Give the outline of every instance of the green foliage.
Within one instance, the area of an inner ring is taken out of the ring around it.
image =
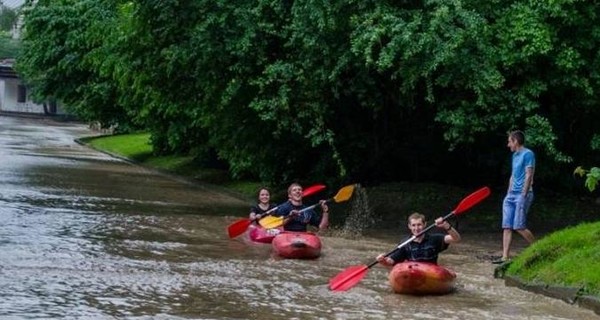
[[[42,102],[52,97],[65,103],[68,110],[77,115],[83,120],[98,121],[105,127],[118,124],[120,129],[131,126],[127,116],[117,102],[118,92],[111,79],[101,72],[108,60],[109,61],[111,43],[118,34],[115,28],[116,12],[113,1],[77,0],[53,1],[44,0],[40,1],[27,1],[23,9],[24,16],[23,49],[16,66],[18,70],[32,90],[35,99]]]
[[[533,115],[527,119],[527,125],[528,129],[526,132],[526,136],[531,138],[527,138],[527,143],[536,146],[545,147],[547,153],[551,155],[556,161],[568,163],[572,161],[572,158],[557,150],[555,146],[558,139],[553,130],[553,128],[548,119],[538,115]]]
[[[9,35],[4,33],[0,31],[0,58],[15,58],[18,56],[21,46],[18,40],[11,39]]]
[[[544,179],[564,173],[570,160],[588,164],[600,156],[589,153],[590,143],[597,146],[598,93],[600,89],[600,56],[596,53],[600,37],[600,7],[582,0],[542,1],[519,1],[429,0],[421,2],[357,0],[316,1],[224,0],[168,1],[70,0],[57,1],[43,0],[26,2],[24,53],[17,66],[40,100],[55,96],[84,119],[100,121],[104,125],[118,125],[119,130],[140,127],[149,132],[154,154],[190,154],[195,161],[211,161],[229,169],[234,177],[249,176],[276,183],[298,179],[339,181],[347,179],[364,181],[448,179],[454,172],[492,172],[483,180],[498,179],[501,173],[505,132],[513,128],[525,129],[529,143],[548,167]]]
[[[123,52],[124,60],[135,61],[117,72],[116,78],[121,85],[133,83],[127,96],[122,97],[126,105],[138,102],[137,119],[151,128],[155,150],[159,152],[206,152],[211,148],[217,150],[219,157],[226,160],[235,176],[251,174],[266,180],[287,179],[309,174],[304,168],[316,167],[325,170],[330,166],[327,157],[340,158],[335,152],[333,132],[326,128],[324,116],[328,114],[326,101],[322,101],[322,82],[329,86],[333,79],[324,74],[322,81],[315,77],[307,79],[313,72],[305,69],[312,65],[319,66],[323,61],[306,62],[305,56],[293,57],[303,53],[306,43],[292,43],[288,38],[306,26],[286,26],[286,22],[294,14],[306,20],[305,15],[314,13],[307,6],[292,14],[288,5],[263,1],[258,2],[204,1],[183,4],[175,1],[145,2],[134,3],[129,33],[123,41],[127,43],[127,52]],[[321,159],[313,157],[315,153],[329,155]],[[339,171],[343,173],[343,164],[338,160]],[[329,15],[333,16],[332,10],[325,5]]]
[[[574,174],[577,175],[582,176],[586,176],[585,186],[587,187],[589,191],[593,192],[596,188],[600,179],[600,168],[596,167],[593,167],[589,170],[585,170],[580,166],[575,169]]]
[[[583,287],[586,294],[600,296],[600,275],[597,271],[600,266],[600,223],[587,223],[561,230],[539,240],[516,257],[506,272],[512,275],[516,275],[529,282],[537,282],[576,287]]]
[[[13,27],[17,22],[18,18],[18,14],[17,10],[8,7],[4,5],[0,1],[0,31],[11,31]]]
[[[592,150],[600,150],[600,134],[595,134],[592,139],[592,140],[590,144]]]

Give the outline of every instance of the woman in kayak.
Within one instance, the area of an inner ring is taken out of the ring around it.
[[[320,203],[322,215],[317,214],[317,212],[312,209],[301,212],[299,211],[308,206],[302,204],[303,191],[302,186],[297,183],[292,183],[288,188],[288,200],[285,204],[281,205],[273,215],[284,217],[283,224],[285,231],[289,231],[306,232],[308,225],[316,226],[320,230],[327,229],[329,222],[329,216],[328,207],[325,200],[321,200]]]
[[[437,264],[438,253],[447,249],[449,244],[460,241],[461,237],[457,230],[453,228],[451,224],[441,217],[435,220],[435,225],[440,228],[446,231],[446,234],[437,233],[431,234],[426,233],[416,238],[405,246],[396,250],[392,254],[387,257],[382,253],[377,257],[377,261],[383,265],[392,266],[396,264],[407,260],[410,261],[427,262]],[[419,234],[426,226],[425,216],[419,213],[412,213],[408,219],[408,227],[413,235]]]
[[[264,216],[266,212],[275,207],[274,205],[270,203],[270,191],[266,187],[262,187],[264,188],[259,189],[258,196],[258,201],[256,205],[251,206],[250,211],[249,218],[256,224],[258,220]]]

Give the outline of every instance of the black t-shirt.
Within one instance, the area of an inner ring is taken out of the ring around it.
[[[396,250],[389,256],[392,259],[397,263],[408,260],[411,261],[428,262],[437,264],[438,254],[448,248],[448,244],[444,242],[445,234],[426,234],[420,243],[418,242],[412,241],[403,247]]]
[[[261,215],[261,218],[265,216],[263,215],[268,211],[275,207],[275,205],[271,204],[270,203],[268,209],[264,210],[257,204],[252,206],[251,207],[250,212],[253,213],[255,213],[257,215]],[[256,220],[254,220],[253,223],[258,224],[258,219]]]
[[[263,215],[269,210],[270,210],[275,207],[273,204],[269,204],[269,207],[265,210],[264,210],[257,204],[252,206],[251,205],[250,212],[253,213]]]

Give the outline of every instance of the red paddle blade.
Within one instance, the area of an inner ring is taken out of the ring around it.
[[[234,238],[244,233],[250,225],[252,221],[248,218],[243,218],[245,219],[241,219],[237,220],[228,226],[227,230],[230,238]]]
[[[345,291],[351,288],[362,280],[365,276],[369,268],[365,265],[360,265],[356,266],[352,266],[347,268],[343,271],[334,277],[329,281],[329,289],[333,291]]]
[[[318,185],[313,185],[303,190],[303,197],[306,197],[319,192],[325,189],[326,187],[327,186],[320,184],[316,184]]]
[[[490,191],[489,187],[484,187],[479,189],[468,196],[461,201],[453,212],[456,216],[474,206],[490,195],[491,191]]]

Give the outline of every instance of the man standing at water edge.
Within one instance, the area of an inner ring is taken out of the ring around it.
[[[526,226],[527,214],[534,198],[532,186],[535,169],[535,156],[533,152],[524,146],[525,140],[524,132],[516,130],[509,133],[507,146],[513,152],[512,157],[512,170],[508,186],[507,194],[503,202],[502,229],[503,227],[503,250],[501,258],[493,261],[495,263],[502,263],[510,260],[510,248],[512,240],[512,234],[513,230],[517,231],[525,240],[531,243],[535,240],[534,236]]]

